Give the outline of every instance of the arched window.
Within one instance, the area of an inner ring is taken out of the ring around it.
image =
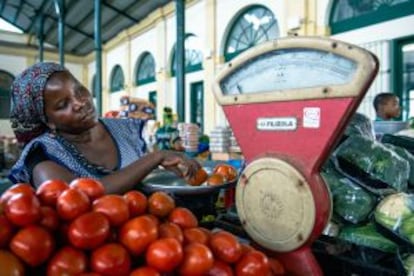
[[[193,34],[186,34],[185,43],[185,72],[187,73],[197,71],[202,69],[203,55],[201,49],[202,47],[198,38],[198,37]],[[176,72],[176,55],[175,50],[176,46],[174,46],[171,67],[172,76],[175,76]]]
[[[414,0],[335,0],[337,1],[331,0],[333,2],[330,15],[330,21],[331,33],[335,34],[355,29],[393,19],[413,14],[414,6]]]
[[[248,8],[237,17],[231,27],[225,42],[224,55],[226,61],[230,60],[242,52],[254,46],[269,40],[270,40],[280,37],[278,23],[272,12],[268,9],[262,6],[255,5]]]
[[[0,119],[8,119],[10,116],[10,91],[11,85],[14,79],[14,76],[6,71],[0,70]]]
[[[110,86],[110,90],[111,92],[115,92],[120,91],[124,89],[124,81],[125,83],[124,75],[123,71],[120,65],[116,65],[112,70],[111,76],[110,81],[111,79]]]
[[[155,61],[153,57],[149,52],[145,52],[145,53],[141,55],[137,62],[135,79],[135,83],[136,85],[140,85],[152,82],[156,81],[155,80]]]

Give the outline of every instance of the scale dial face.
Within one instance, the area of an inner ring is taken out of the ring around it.
[[[275,50],[259,56],[245,63],[244,66],[237,69],[221,81],[220,85],[224,95],[228,95],[249,94],[291,89],[296,89],[322,86],[341,85],[345,84],[351,81],[357,69],[356,62],[343,56],[330,52],[315,49],[297,48],[291,48],[282,50]]]
[[[251,103],[281,101],[290,101],[314,99],[346,97],[356,97],[365,91],[377,72],[377,59],[369,52],[356,46],[339,41],[314,37],[298,37],[296,38],[286,38],[267,42],[250,49],[238,56],[233,60],[227,63],[216,79],[214,86],[214,92],[220,105],[227,105]]]

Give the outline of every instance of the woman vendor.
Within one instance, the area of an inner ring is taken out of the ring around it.
[[[90,177],[98,179],[104,184],[107,193],[122,193],[132,188],[159,165],[182,176],[192,177],[201,166],[194,160],[187,158],[181,153],[170,151],[146,152],[146,146],[141,134],[145,122],[137,119],[118,119],[102,118],[98,119],[90,92],[65,68],[55,63],[45,62],[35,64],[25,70],[17,76],[12,85],[12,101],[10,118],[13,130],[19,142],[23,144],[24,148],[20,157],[12,169],[9,177],[14,182],[32,183],[35,187],[50,179],[61,179],[67,182],[79,177]]]

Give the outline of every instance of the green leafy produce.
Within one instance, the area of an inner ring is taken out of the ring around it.
[[[331,192],[333,203],[333,211],[342,218],[347,221],[353,223],[359,223],[365,221],[375,206],[376,198],[354,183],[349,179],[343,176],[334,169],[335,168],[325,166],[322,172],[322,176],[329,187]]]
[[[410,195],[405,193],[396,193],[398,194],[393,194],[386,197],[377,205],[374,215],[376,222],[389,229],[395,231],[397,231],[401,225],[404,219],[408,218],[409,216],[413,215],[414,205],[414,195]]]
[[[402,259],[402,263],[407,276],[413,276],[414,274],[414,254],[406,254]]]
[[[414,215],[413,212],[410,216],[402,220],[401,226],[399,230],[400,234],[405,238],[407,238],[413,245],[414,243]]]
[[[414,186],[414,155],[413,155],[407,150],[402,147],[393,145],[394,144],[389,144],[385,143],[384,145],[392,150],[396,153],[402,158],[408,161],[410,169],[409,170],[409,174],[408,183],[411,185],[409,186]]]
[[[343,227],[339,235],[339,239],[345,240],[354,244],[372,248],[383,251],[383,252],[396,253],[397,245],[377,232],[374,225],[371,222],[363,226],[347,226]]]
[[[355,113],[351,119],[348,125],[345,130],[345,135],[348,136],[353,136],[357,135],[362,136],[368,139],[374,140],[375,138],[373,127],[371,119],[364,115],[360,113]]]
[[[340,162],[345,163],[366,174],[371,179],[379,181],[385,184],[389,187],[397,191],[406,191],[410,168],[408,161],[399,156],[399,155],[381,143],[361,136],[353,136],[348,138],[339,146],[335,152],[336,156]]]

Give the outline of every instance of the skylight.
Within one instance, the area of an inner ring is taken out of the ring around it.
[[[9,23],[1,18],[0,19],[0,30],[12,32],[19,33],[23,33],[23,31]]]

